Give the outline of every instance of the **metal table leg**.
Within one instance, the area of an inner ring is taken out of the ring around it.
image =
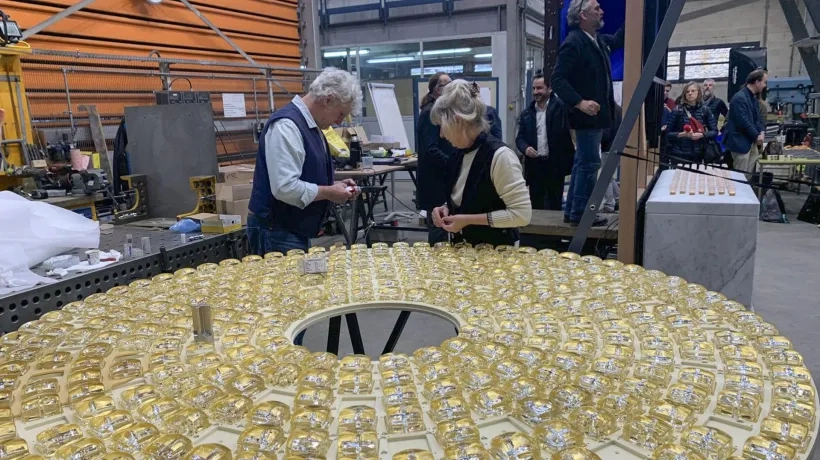
[[[355,354],[365,354],[363,343],[361,336],[358,322],[357,317],[355,313],[349,313],[344,315],[346,320],[351,339],[353,350]],[[337,318],[341,319],[340,317]]]
[[[411,313],[410,311],[406,311],[402,310],[396,322],[387,342],[382,352],[382,354],[392,353],[398,341],[409,318]]]
[[[330,317],[330,323],[327,340],[327,352],[338,356],[339,343],[341,324],[341,316]]]

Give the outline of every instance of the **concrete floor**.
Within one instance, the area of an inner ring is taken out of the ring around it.
[[[805,363],[815,376],[820,376],[820,355],[812,355],[813,344],[820,343],[820,291],[817,284],[820,279],[820,227],[797,221],[796,216],[806,198],[805,194],[782,193],[790,224],[760,223],[758,241],[753,302],[758,313],[778,328],[782,334],[792,340],[795,349],[803,354]],[[411,353],[420,347],[437,344],[454,335],[453,327],[445,320],[429,315],[413,313],[397,346],[396,351]],[[397,311],[362,312],[358,316],[366,353],[375,357],[381,353],[398,315]],[[308,329],[304,344],[313,350],[325,350],[328,325],[326,321]],[[396,211],[405,210],[401,203],[412,206],[413,192],[412,182],[396,181]],[[343,322],[339,354],[352,353],[348,332]],[[401,239],[408,241],[426,240],[426,233],[404,233]],[[318,238],[313,244],[329,245],[342,240],[340,236]],[[388,205],[392,208],[391,200],[388,196]]]

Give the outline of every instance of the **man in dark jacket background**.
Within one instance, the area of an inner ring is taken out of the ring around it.
[[[568,10],[567,19],[571,30],[559,48],[556,65],[551,80],[552,89],[565,104],[569,112],[569,121],[574,133],[576,149],[570,185],[565,208],[565,221],[576,227],[582,217],[594,188],[601,163],[600,150],[603,132],[610,128],[615,117],[615,105],[611,74],[610,54],[613,50],[622,48],[624,43],[624,31],[622,27],[615,35],[597,34],[598,30],[603,26],[603,12],[597,0],[572,0]],[[598,226],[607,225],[607,219],[597,217],[592,225]]]
[[[524,171],[533,209],[561,210],[565,177],[571,173],[574,150],[564,105],[552,92],[544,78],[540,72],[533,77],[533,102],[520,114],[518,132],[516,138],[516,147],[524,157]]]
[[[456,149],[446,140],[440,136],[440,127],[433,124],[430,118],[430,111],[445,86],[450,83],[451,79],[446,73],[435,73],[428,82],[428,93],[424,97],[421,103],[417,127],[416,139],[418,159],[417,174],[417,203],[419,208],[427,212],[428,242],[432,244],[449,240],[447,232],[433,225],[432,218],[432,209],[442,205],[446,202],[448,193],[445,182],[447,161]]]
[[[726,148],[731,152],[735,169],[752,172],[759,157],[758,145],[762,145],[764,140],[765,126],[765,121],[761,119],[757,95],[767,87],[767,72],[763,69],[759,69],[750,73],[746,80],[746,86],[740,90],[732,97],[725,130],[724,141]]]

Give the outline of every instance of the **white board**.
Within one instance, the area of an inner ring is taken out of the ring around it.
[[[223,93],[222,95],[224,116],[227,118],[239,118],[247,116],[246,109],[245,95],[241,93]]]
[[[408,138],[395,94],[395,85],[391,84],[375,83],[368,83],[368,88],[382,135],[391,137],[397,142],[399,142],[401,148],[410,148]]]
[[[481,100],[486,104],[484,105],[492,106],[491,99],[491,93],[490,88],[482,86],[480,88],[480,96]]]

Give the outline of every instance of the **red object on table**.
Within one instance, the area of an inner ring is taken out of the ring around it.
[[[684,132],[692,132],[692,128],[689,124],[685,124],[683,127]]]

